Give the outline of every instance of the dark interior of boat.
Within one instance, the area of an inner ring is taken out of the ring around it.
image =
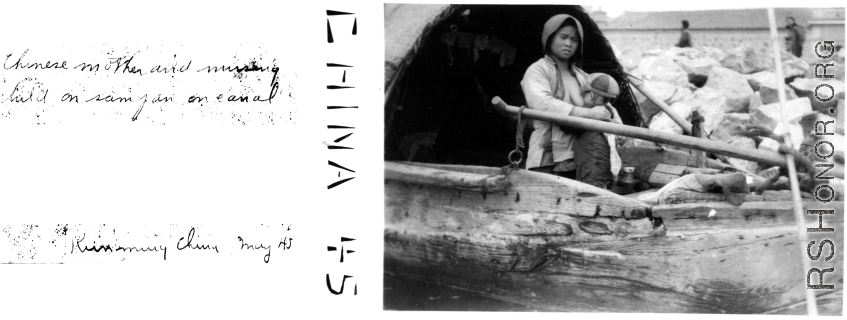
[[[425,30],[418,46],[396,79],[386,79],[387,83],[385,114],[385,160],[393,160],[451,164],[477,165],[501,167],[508,164],[507,155],[515,148],[516,122],[498,113],[491,104],[491,99],[498,95],[508,104],[518,106],[526,104],[519,84],[527,67],[542,57],[541,31],[546,20],[555,14],[564,13],[574,16],[582,23],[585,35],[583,69],[588,72],[606,72],[623,84],[623,71],[608,43],[597,26],[579,6],[562,6],[544,5],[530,6],[465,5],[451,7],[451,13]],[[629,87],[614,104],[626,125],[640,125],[640,117]],[[480,35],[487,35],[499,44],[474,53],[476,46],[467,42]],[[513,60],[501,56],[510,50],[514,52]],[[531,132],[528,128],[523,135],[523,141],[527,143]]]

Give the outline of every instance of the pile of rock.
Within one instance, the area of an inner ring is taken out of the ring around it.
[[[810,138],[809,131],[802,128],[799,119],[815,114],[825,118],[843,114],[845,94],[843,70],[835,67],[844,65],[843,51],[832,59],[810,63],[786,53],[781,56],[783,79],[777,78],[771,53],[761,54],[748,45],[724,52],[712,47],[657,49],[641,52],[630,50],[620,52],[621,62],[627,72],[645,81],[645,86],[679,115],[689,120],[693,111],[697,111],[705,118],[704,131],[711,139],[749,148],[778,149],[779,142],[769,138],[751,138],[742,134],[742,128],[748,125],[755,125],[779,135],[791,133],[793,147],[799,149],[805,140]],[[643,117],[650,129],[681,134],[683,130],[677,125],[649,99],[633,88],[637,100],[641,108]],[[753,162],[730,158],[728,163],[751,173],[757,173],[768,168]],[[831,79],[814,78],[815,63],[835,63],[826,72],[836,77]],[[786,103],[783,107],[790,123],[787,129],[783,125],[779,103],[779,89],[781,83],[783,87]],[[842,128],[834,139],[843,141],[843,117],[836,122]],[[835,126],[829,125],[829,132],[835,131]]]

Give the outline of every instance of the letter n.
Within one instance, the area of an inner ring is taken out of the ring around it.
[[[829,176],[823,176],[824,174],[835,167],[835,164],[816,164],[815,167],[818,168],[828,168],[815,176],[815,179],[832,179],[835,177]]]

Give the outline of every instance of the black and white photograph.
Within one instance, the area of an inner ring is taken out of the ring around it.
[[[844,109],[844,7],[741,8],[666,8],[632,3],[623,6],[440,4],[387,3],[384,7],[385,57],[384,126],[384,244],[383,309],[407,311],[463,311],[843,315]]]
[[[845,7],[841,2],[721,1],[640,2],[613,0],[517,3],[513,1],[368,1],[110,2],[4,1],[0,13],[0,319],[249,319],[610,318],[843,316],[844,242]]]

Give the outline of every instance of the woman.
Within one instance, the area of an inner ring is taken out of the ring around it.
[[[580,94],[580,87],[585,84],[587,74],[581,69],[583,30],[579,21],[567,14],[560,14],[550,18],[544,25],[541,41],[546,55],[528,68],[521,83],[528,107],[537,110],[559,114],[605,121],[611,121],[611,112],[605,107],[582,108],[583,100]],[[558,126],[542,121],[534,121],[535,129],[530,138],[528,149],[526,169],[553,174],[574,179],[576,167],[573,149],[575,135]]]

